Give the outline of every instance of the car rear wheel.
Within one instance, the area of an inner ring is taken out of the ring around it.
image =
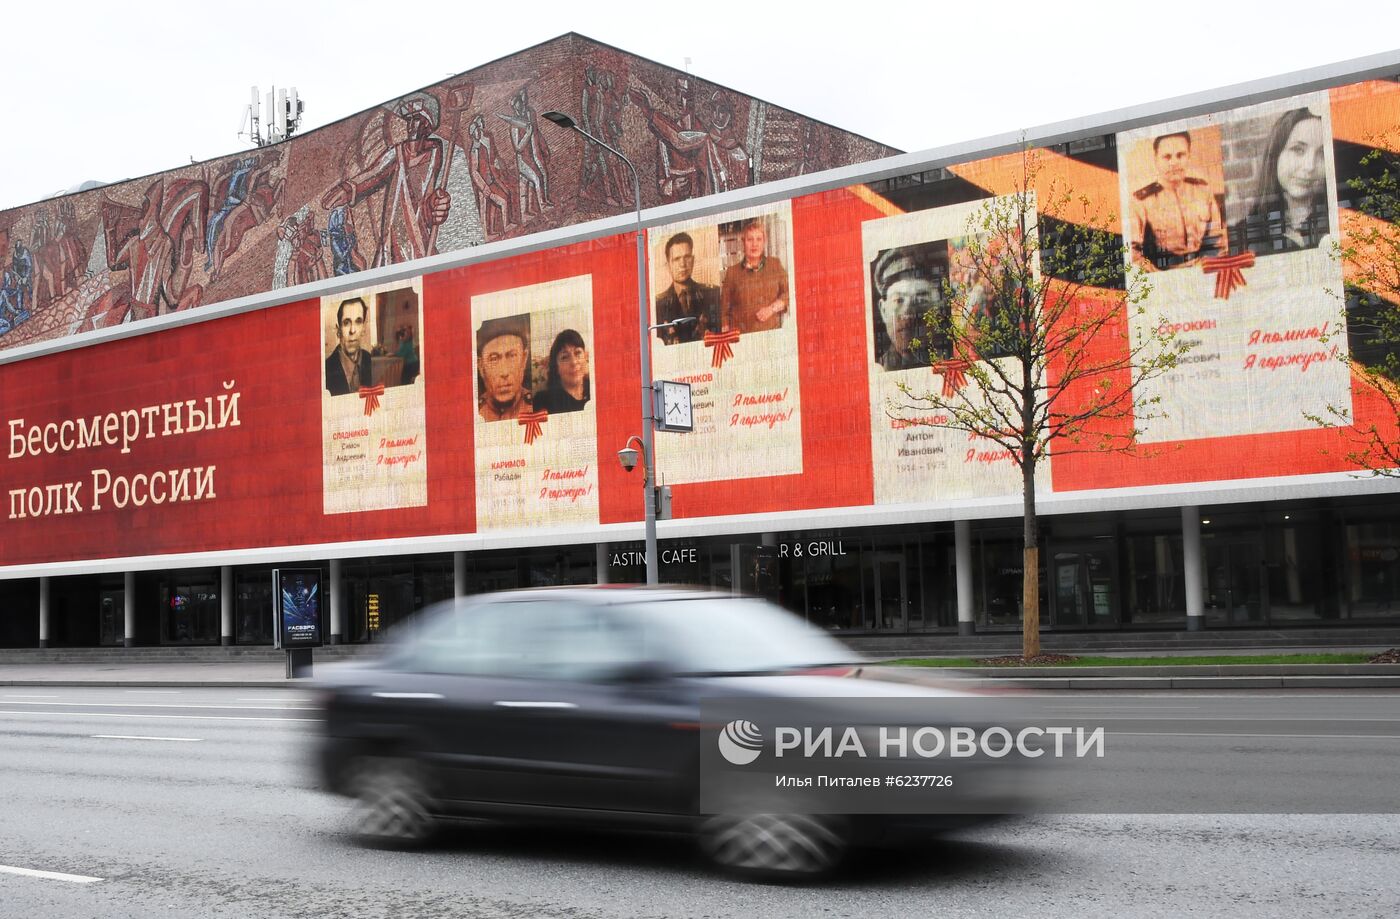
[[[385,757],[360,759],[354,769],[350,787],[354,803],[352,813],[352,831],[360,840],[377,845],[407,847],[419,846],[430,840],[436,827],[432,812],[432,800],[419,767],[410,760]]]
[[[767,879],[796,879],[817,877],[834,869],[849,850],[849,833],[844,821],[829,816],[765,814],[757,815],[713,817],[703,824],[700,833],[701,848],[713,863],[726,870]]]

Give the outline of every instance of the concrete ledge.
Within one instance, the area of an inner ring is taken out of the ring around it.
[[[1286,676],[1280,679],[1283,688],[1341,688],[1345,689],[1362,687],[1367,688],[1400,687],[1400,677],[1391,676],[1307,677],[1292,677]]]
[[[1072,678],[1068,681],[1070,689],[1086,689],[1147,690],[1169,688],[1162,685],[1164,681],[1157,679],[1141,677],[1099,678],[1090,677],[1086,678]]]
[[[1270,676],[1204,677],[1178,677],[1166,680],[1171,689],[1279,689],[1283,687],[1282,677],[1275,675]],[[1400,685],[1399,677],[1396,685]]]

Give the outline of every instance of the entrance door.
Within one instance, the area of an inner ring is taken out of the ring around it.
[[[867,626],[884,631],[904,631],[906,627],[907,586],[905,557],[903,553],[885,552],[872,553],[874,596],[874,621]]]
[[[1051,563],[1051,575],[1054,591],[1053,623],[1056,628],[1099,628],[1117,625],[1114,555],[1110,548],[1101,545],[1088,544],[1081,546],[1056,547]]]
[[[1205,611],[1209,625],[1220,626],[1260,624],[1264,622],[1264,569],[1261,564],[1260,546],[1255,540],[1233,539],[1227,537],[1202,541],[1205,567]]]

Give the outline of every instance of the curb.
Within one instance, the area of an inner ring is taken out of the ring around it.
[[[1326,676],[1304,677],[1275,676],[1203,677],[1075,677],[1053,678],[1042,677],[974,678],[968,684],[981,688],[1006,687],[1064,690],[1128,690],[1311,689],[1400,688],[1400,676]]]

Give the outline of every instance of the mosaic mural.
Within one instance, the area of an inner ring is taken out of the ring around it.
[[[0,348],[14,347],[594,219],[635,207],[631,178],[623,165],[600,147],[539,117],[551,108],[571,113],[583,129],[627,153],[639,169],[643,206],[659,205],[885,156],[899,151],[571,33],[280,144],[0,212]]]

